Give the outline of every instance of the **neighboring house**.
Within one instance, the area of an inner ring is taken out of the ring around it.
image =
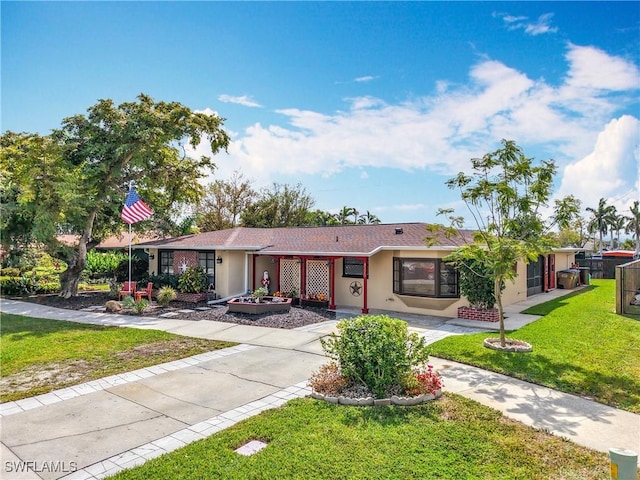
[[[136,255],[142,258],[147,257],[141,251],[136,253],[132,247],[139,243],[155,241],[160,237],[156,235],[140,234],[133,233],[130,240],[128,233],[123,233],[121,234],[108,237],[93,248],[97,251],[103,252],[112,251],[116,251],[128,254],[129,242],[131,239],[132,249],[132,255]],[[66,235],[58,235],[57,238],[60,242],[68,246],[76,246],[80,237],[77,235]]]
[[[453,241],[442,237],[436,246],[426,247],[425,240],[428,234],[425,223],[276,228],[236,228],[143,243],[134,247],[149,252],[149,273],[154,274],[170,273],[179,275],[190,265],[202,265],[209,276],[210,287],[220,297],[237,296],[260,287],[265,270],[271,279],[270,291],[290,292],[295,290],[300,297],[323,295],[329,300],[329,308],[344,307],[357,307],[364,313],[376,309],[428,315],[455,317],[458,307],[468,305],[465,299],[460,297],[457,271],[441,260],[458,246]],[[575,249],[559,249],[529,265],[517,264],[518,277],[514,283],[507,283],[503,298],[505,305],[523,300],[529,295],[546,291],[556,286],[556,271],[568,268],[574,263]]]

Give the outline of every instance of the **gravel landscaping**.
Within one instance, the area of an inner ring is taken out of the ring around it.
[[[176,313],[171,318],[184,320],[201,321],[215,321],[246,325],[262,326],[274,328],[291,329],[335,319],[335,313],[323,309],[294,307],[288,313],[272,313],[260,315],[253,315],[238,313],[229,313],[225,304],[210,306],[209,310],[197,310],[195,308],[207,307],[206,303],[171,302],[168,307],[161,307],[154,301],[144,312],[143,316],[157,317],[167,313]],[[81,310],[91,307],[102,306],[110,299],[108,292],[86,292],[66,300],[56,295],[43,295],[15,298],[17,300],[26,301],[64,309]],[[122,310],[119,314],[138,315],[135,311]],[[196,310],[192,313],[181,312],[181,310]]]

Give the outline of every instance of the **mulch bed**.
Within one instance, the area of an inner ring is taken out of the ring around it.
[[[191,313],[178,312],[182,310],[194,310],[199,307],[207,307],[206,302],[196,304],[192,303],[173,301],[166,307],[161,307],[155,301],[143,312],[143,316],[157,317],[165,313],[176,312],[180,314],[170,318],[174,319],[198,321],[205,320],[275,328],[291,329],[335,319],[335,313],[322,309],[292,307],[289,313],[270,313],[259,315],[253,315],[238,313],[228,313],[228,308],[223,304],[215,306],[208,310],[198,311]],[[107,301],[111,299],[108,292],[81,292],[78,296],[67,299],[54,295],[37,295],[26,297],[13,298],[17,300],[31,302],[64,309],[79,310],[100,305],[104,306]],[[133,310],[123,310],[118,314],[133,315],[139,315]]]

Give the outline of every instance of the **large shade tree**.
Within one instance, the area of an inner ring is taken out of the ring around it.
[[[11,245],[21,242],[40,242],[51,255],[67,262],[68,268],[61,276],[61,295],[67,298],[77,294],[78,282],[86,264],[87,251],[109,235],[123,230],[125,225],[120,219],[120,213],[129,183],[133,181],[139,194],[156,212],[152,220],[134,226],[146,228],[164,224],[178,204],[196,202],[204,193],[199,181],[215,167],[210,157],[191,158],[186,155],[183,146],[187,141],[193,148],[206,138],[214,154],[228,147],[229,138],[223,127],[223,119],[219,116],[196,112],[177,102],[157,102],[142,93],[135,101],[115,105],[112,100],[101,100],[82,114],[63,119],[61,127],[47,136],[7,132],[2,135],[2,199],[9,207],[2,212],[3,243]],[[78,244],[69,248],[55,238],[58,233],[77,234]]]
[[[239,226],[241,215],[257,196],[257,192],[252,187],[250,181],[243,176],[239,171],[235,171],[229,180],[217,180],[206,187],[206,195],[196,208],[197,222],[202,231],[214,231]]]
[[[305,225],[315,202],[300,183],[294,186],[284,184],[273,183],[271,188],[262,188],[255,201],[246,206],[241,214],[241,222],[243,226],[263,228],[288,227]]]
[[[513,141],[503,140],[501,148],[482,157],[471,159],[472,174],[460,173],[446,182],[449,188],[458,189],[477,226],[472,241],[463,243],[451,254],[444,259],[460,266],[475,262],[481,265],[492,280],[494,295],[499,313],[500,345],[505,348],[506,342],[502,296],[502,289],[506,282],[514,280],[517,274],[515,267],[518,261],[533,261],[553,247],[553,239],[550,234],[551,222],[544,222],[542,211],[549,199],[556,167],[552,160],[543,161],[536,165]],[[462,238],[463,217],[453,215],[453,210],[440,210],[439,213],[449,215],[450,226],[436,225],[429,228],[432,234],[428,238],[427,243],[436,243],[438,233]],[[579,210],[577,200],[571,196],[555,203],[552,221],[562,227],[566,227]]]

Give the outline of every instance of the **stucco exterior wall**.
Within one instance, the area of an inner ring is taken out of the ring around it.
[[[216,285],[215,291],[218,296],[224,298],[229,296],[238,295],[246,292],[245,280],[246,276],[245,270],[246,266],[246,255],[244,251],[225,250],[217,250],[215,254],[223,260],[221,264],[216,263],[215,271]]]

